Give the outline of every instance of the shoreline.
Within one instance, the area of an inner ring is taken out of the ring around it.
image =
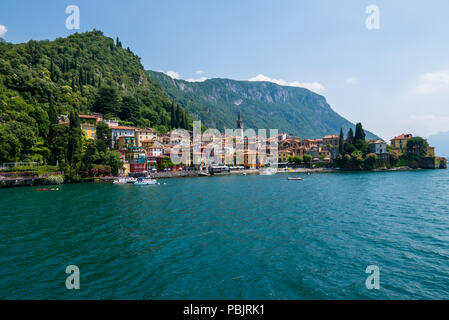
[[[308,174],[313,173],[347,173],[351,172],[356,173],[381,172],[413,171],[434,170],[440,170],[445,168],[430,169],[406,167],[386,168],[367,170],[343,170],[339,168],[332,168],[325,167],[321,168],[288,168],[278,169],[277,174],[295,173],[299,174],[304,173]],[[228,176],[237,175],[241,176],[252,175],[259,175],[261,170],[259,169],[243,169],[245,170],[234,171],[226,173],[212,174],[205,175],[204,172],[192,171],[164,172],[160,172],[150,175],[152,178],[162,180],[166,179],[181,178],[207,177],[220,176]],[[45,179],[41,177],[36,177],[32,178],[18,178],[0,179],[0,189],[6,188],[40,186],[58,186],[46,183]],[[66,181],[62,184],[102,182],[109,183],[121,177],[119,176],[108,176],[106,177],[90,177],[83,179],[83,181],[72,182]]]

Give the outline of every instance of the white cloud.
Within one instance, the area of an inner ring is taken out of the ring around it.
[[[0,25],[0,37],[2,37],[6,34],[8,30],[7,30],[6,26],[2,25]]]
[[[266,76],[262,74],[258,74],[258,75],[252,78],[248,79],[248,81],[264,81],[276,83],[276,84],[284,86],[289,86],[305,88],[315,92],[321,92],[325,90],[325,88],[321,83],[315,82],[301,82],[297,81],[291,82],[287,82],[286,80],[280,79],[273,79]]]
[[[164,74],[166,74],[172,78],[175,79],[179,79],[180,75],[178,72],[172,71],[168,71]]]
[[[419,77],[419,81],[418,85],[414,89],[414,93],[422,95],[432,94],[438,92],[445,90],[449,90],[449,72],[445,71],[439,71],[437,72],[431,72],[423,74]]]
[[[186,81],[191,82],[202,82],[207,80],[209,78],[205,77],[200,77],[202,78],[196,78],[198,79],[192,78],[186,79]]]
[[[354,85],[358,84],[358,78],[354,77],[348,77],[350,78],[346,79],[346,83],[349,85]]]
[[[197,70],[195,73],[198,75],[204,74],[204,71],[201,70]]]

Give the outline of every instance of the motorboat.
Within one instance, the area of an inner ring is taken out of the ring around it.
[[[153,185],[157,184],[157,180],[155,179],[148,178],[142,179],[144,178],[138,178],[134,183],[134,185]]]
[[[287,180],[296,181],[300,181],[304,179],[300,177],[299,177],[287,177]]]
[[[127,177],[122,177],[120,178],[119,178],[113,181],[114,184],[131,184],[135,182],[136,180],[135,178]]]

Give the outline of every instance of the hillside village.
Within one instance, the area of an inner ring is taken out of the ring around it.
[[[120,125],[118,120],[105,120],[102,114],[94,113],[87,115],[79,115],[81,128],[86,139],[95,141],[97,125],[101,122],[106,123],[109,127],[112,140],[110,148],[120,153],[123,166],[120,175],[144,175],[158,172],[176,172],[201,169],[211,172],[218,172],[247,169],[258,169],[267,166],[267,159],[276,149],[278,154],[277,167],[344,167],[344,156],[349,162],[357,150],[345,154],[343,146],[347,147],[349,138],[354,140],[351,128],[348,136],[331,134],[317,139],[299,138],[286,133],[281,133],[274,137],[264,138],[257,136],[245,138],[245,147],[243,157],[243,163],[237,163],[235,151],[229,147],[229,141],[235,141],[235,137],[224,134],[219,138],[202,135],[201,152],[190,152],[190,157],[184,158],[181,164],[173,164],[170,159],[170,154],[174,146],[170,141],[171,131],[164,134],[158,133],[154,128],[140,128]],[[383,168],[389,168],[401,165],[400,158],[406,156],[417,155],[416,150],[407,150],[407,142],[413,138],[413,134],[402,134],[391,139],[389,144],[381,139],[371,140],[365,140],[366,151],[364,159],[374,159],[373,165],[368,169]],[[435,157],[435,148],[427,145],[425,153],[421,158],[434,159],[429,166],[428,161],[420,167],[431,168],[446,167],[445,159]],[[200,164],[193,162],[194,157],[204,158],[205,151],[210,143],[223,146],[217,150],[221,154],[215,155],[215,149],[210,149],[211,157],[219,160],[212,163],[206,163],[203,158]],[[243,137],[243,121],[239,112],[237,123],[237,133]],[[266,157],[260,156],[256,150],[266,146]],[[226,163],[226,156],[233,152],[234,162]],[[68,124],[67,119],[61,118],[60,124]],[[255,144],[257,149],[247,147],[251,143]],[[361,134],[365,135],[360,125]],[[402,161],[402,165],[409,164]],[[351,165],[346,167],[351,170]]]

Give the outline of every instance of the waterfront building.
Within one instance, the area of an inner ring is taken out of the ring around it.
[[[379,140],[369,141],[369,152],[378,155],[379,158],[384,160],[388,159],[387,143],[385,141],[378,139]]]
[[[279,143],[279,145],[280,147],[285,149],[288,148],[295,149],[300,147],[300,142],[298,139],[288,138],[284,140],[281,140]]]
[[[157,135],[155,131],[153,129],[149,128],[150,129],[136,129],[135,132],[136,145],[140,147],[142,147],[142,141],[156,140],[157,139]]]
[[[323,139],[323,145],[325,146],[329,145],[335,148],[339,146],[339,136],[335,135],[326,135]]]
[[[278,158],[280,163],[286,163],[290,157],[295,156],[295,155],[291,149],[283,149],[278,151]]]
[[[145,174],[147,171],[147,163],[146,154],[144,149],[140,147],[135,147],[131,149],[133,150],[128,150],[126,153],[126,159],[130,166],[130,173],[133,174]]]
[[[135,137],[129,136],[121,136],[116,139],[116,143],[115,145],[116,149],[121,150],[125,149],[129,149],[133,147],[136,147]]]
[[[117,139],[121,137],[130,137],[135,138],[135,130],[137,130],[133,127],[123,126],[117,126],[113,127],[110,127],[112,134],[112,147],[114,148],[116,144]]]
[[[331,151],[327,149],[323,148],[319,148],[318,155],[318,159],[326,162],[330,162],[331,160],[332,154],[331,156]]]
[[[299,142],[299,144],[300,146],[305,147],[306,150],[310,150],[313,146],[321,147],[323,144],[323,139],[305,139]]]
[[[413,135],[411,134],[402,134],[402,135],[395,137],[389,141],[392,143],[390,143],[393,148],[398,150],[402,153],[406,153],[407,141],[413,137]]]
[[[306,153],[312,156],[312,161],[316,162],[319,161],[319,157],[320,147],[316,145],[312,145],[310,149]]]
[[[146,152],[148,168],[157,168],[159,163],[161,163],[161,157],[163,156],[164,152],[164,147],[161,143],[156,141],[151,144],[152,145],[146,146],[147,142],[145,140],[143,143]]]
[[[258,156],[257,151],[253,150],[245,150],[244,153],[244,167],[252,169],[257,168],[261,166],[260,162],[258,160]]]

